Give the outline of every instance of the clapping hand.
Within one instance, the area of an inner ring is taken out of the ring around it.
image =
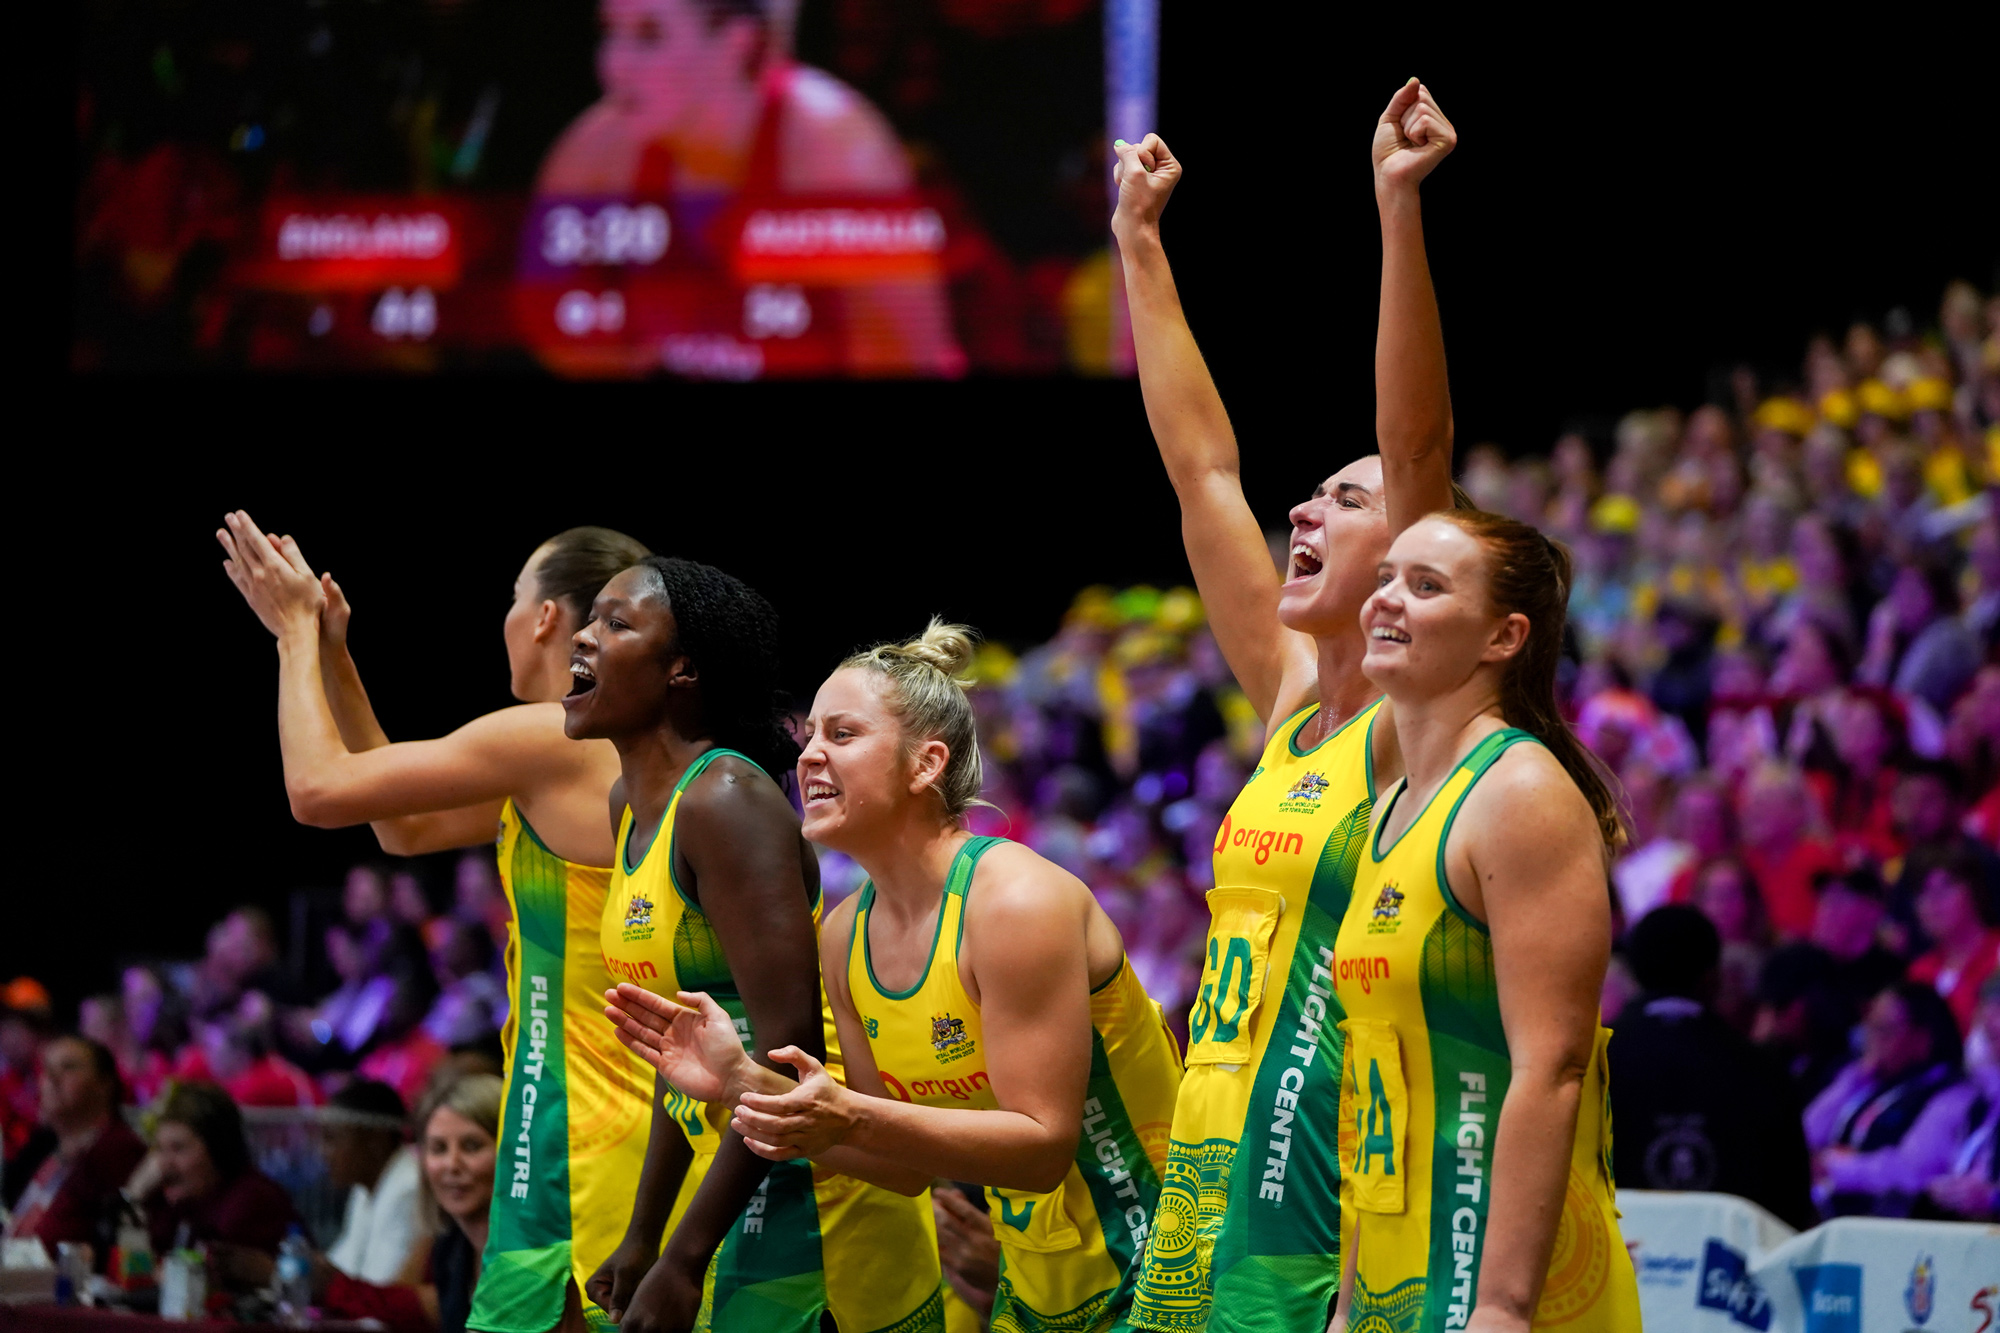
[[[605,1016],[614,1024],[619,1041],[654,1067],[658,1073],[683,1094],[700,1102],[729,1102],[740,1089],[749,1061],[733,1019],[706,993],[678,992],[680,1004],[631,983],[622,983],[606,994]]]
[[[793,1066],[801,1078],[797,1088],[776,1095],[744,1092],[739,1100],[731,1126],[758,1155],[777,1161],[813,1157],[842,1143],[856,1122],[854,1095],[834,1080],[818,1060],[793,1045],[769,1052],[772,1061]]]
[[[267,629],[275,635],[282,635],[289,626],[308,620],[316,626],[327,598],[321,578],[308,567],[295,540],[289,537],[270,537],[260,530],[245,511],[237,510],[225,516],[224,526],[215,533],[226,554],[223,570]]]
[[[1372,153],[1378,195],[1413,190],[1456,147],[1456,131],[1439,109],[1428,89],[1413,77],[1390,100],[1375,129]]]

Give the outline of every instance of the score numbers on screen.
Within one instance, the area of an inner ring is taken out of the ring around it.
[[[665,254],[671,239],[671,223],[665,210],[657,204],[607,203],[592,210],[564,204],[550,209],[542,218],[541,258],[551,265],[561,267],[589,265],[652,264]]]

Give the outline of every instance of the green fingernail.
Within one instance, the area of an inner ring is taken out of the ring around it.
[[[1114,146],[1119,147],[1128,146],[1126,141],[1121,138],[1114,140]]]

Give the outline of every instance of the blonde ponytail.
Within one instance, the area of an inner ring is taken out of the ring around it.
[[[888,702],[903,727],[906,750],[933,739],[943,742],[948,750],[947,764],[932,788],[941,800],[946,820],[956,824],[982,791],[983,777],[974,717],[963,676],[972,663],[976,642],[972,629],[933,618],[919,638],[900,644],[883,644],[848,657],[839,668],[876,671],[889,679]]]

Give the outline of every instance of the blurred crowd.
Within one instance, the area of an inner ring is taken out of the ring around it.
[[[1615,939],[1601,1008],[1612,1037],[1616,1164],[1622,1186],[1735,1192],[1801,1227],[1835,1213],[2000,1218],[2000,506],[2000,301],[1955,283],[1928,330],[1904,313],[1810,343],[1795,380],[1766,383],[1744,370],[1704,407],[1630,412],[1602,439],[1567,433],[1545,458],[1467,450],[1461,480],[1477,504],[1540,525],[1575,553],[1564,697],[1573,724],[1621,789],[1631,837],[1611,868]],[[199,961],[127,967],[119,991],[84,1000],[73,1036],[56,1036],[45,992],[21,978],[0,994],[0,1130],[15,1221],[50,1214],[50,1163],[78,1162],[75,1101],[137,1104],[206,1124],[244,1107],[302,1107],[359,1098],[379,1128],[470,1071],[496,1071],[508,912],[488,851],[465,853],[443,905],[411,868],[355,867],[332,917],[286,960],[266,910],[246,904],[215,924]],[[1263,726],[1232,679],[1191,589],[1084,589],[1050,641],[1018,654],[989,642],[973,668],[988,784],[972,830],[1018,838],[1083,878],[1121,929],[1136,973],[1178,1026],[1198,984],[1213,838],[1261,749]],[[105,1129],[105,1177],[123,1180],[146,1146]],[[860,887],[858,866],[822,853],[829,902]]]

